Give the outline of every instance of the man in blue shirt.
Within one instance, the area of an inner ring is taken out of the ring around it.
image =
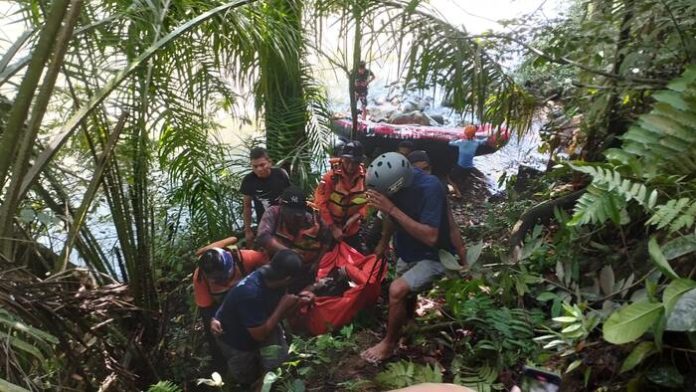
[[[268,371],[277,368],[287,359],[288,349],[283,330],[280,323],[285,317],[294,313],[300,305],[310,302],[313,298],[312,293],[304,292],[297,295],[286,293],[286,287],[301,270],[302,260],[293,250],[285,249],[276,253],[270,263],[260,268],[243,279],[226,296],[211,323],[211,331],[218,336],[218,344],[226,358],[229,372],[236,381],[242,384],[252,384]]]
[[[458,147],[458,155],[457,164],[454,166],[449,175],[449,180],[454,183],[457,193],[457,197],[470,188],[472,184],[471,177],[483,178],[483,174],[474,167],[473,159],[479,147],[488,143],[487,139],[478,139],[475,137],[477,128],[473,125],[469,125],[464,128],[463,137],[464,138],[449,142],[450,146]]]
[[[486,139],[475,139],[476,131],[476,127],[472,125],[469,125],[464,128],[463,138],[449,142],[450,145],[458,148],[458,153],[457,166],[464,169],[474,168],[473,159],[479,146],[487,143]]]
[[[397,266],[397,274],[401,276],[392,282],[389,289],[389,311],[386,337],[379,343],[363,352],[361,356],[369,362],[379,362],[392,355],[400,337],[402,328],[408,320],[408,295],[425,290],[436,279],[444,274],[445,270],[439,259],[439,249],[451,249],[448,212],[444,190],[438,178],[428,174],[419,169],[411,168],[407,158],[397,153],[386,153],[376,158],[369,167],[366,182],[368,189],[368,204],[384,213],[393,226],[395,251],[398,257]],[[388,229],[376,251],[382,252],[392,234]]]

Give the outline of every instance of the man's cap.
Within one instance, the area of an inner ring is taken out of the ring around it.
[[[426,151],[422,150],[415,150],[410,153],[407,158],[411,164],[414,164],[418,162],[425,162],[429,164],[430,164],[430,160],[428,155]]]
[[[363,60],[360,60],[359,65],[361,66],[365,66],[366,64],[367,63]]]
[[[364,154],[364,150],[362,144],[358,141],[352,141],[343,146],[341,157],[351,159],[358,162],[362,162],[365,158]]]
[[[299,187],[292,185],[285,189],[282,193],[280,197],[280,205],[284,208],[300,211],[306,211],[307,204],[306,203],[306,195],[303,189]]]
[[[276,252],[269,264],[264,266],[259,269],[261,274],[268,280],[277,281],[289,277],[294,277],[300,273],[302,269],[302,259],[295,251],[288,249],[284,249]]]

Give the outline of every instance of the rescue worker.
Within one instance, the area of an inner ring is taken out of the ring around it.
[[[225,360],[216,343],[210,329],[210,322],[228,291],[232,288],[245,276],[269,261],[265,253],[251,250],[239,250],[234,246],[238,241],[236,237],[229,237],[210,244],[197,250],[195,254],[198,258],[197,265],[193,275],[194,300],[200,312],[207,341],[211,352],[213,366],[218,373],[224,371]]]
[[[308,210],[305,192],[297,186],[290,186],[284,190],[279,199],[279,205],[269,207],[264,214],[259,225],[257,243],[261,247],[272,257],[277,252],[284,249],[291,249],[298,253],[303,261],[303,271],[291,286],[291,292],[297,292],[309,284],[313,283],[317,265],[320,259],[327,249],[330,243],[330,234],[315,212]]]
[[[351,141],[344,146],[341,155],[340,166],[330,169],[323,177],[315,193],[315,202],[323,221],[330,230],[335,241],[343,241],[362,253],[366,253],[365,245],[360,232],[362,222],[367,213],[367,208],[365,194],[365,169],[363,163],[365,157],[361,143],[357,141]]]
[[[211,321],[211,329],[218,338],[218,343],[227,360],[229,372],[235,380],[245,386],[244,390],[260,390],[262,378],[266,372],[271,371],[280,366],[288,357],[288,346],[281,320],[295,313],[298,307],[313,302],[313,293],[302,292],[297,295],[286,292],[287,288],[297,274],[301,272],[301,259],[294,251],[285,249],[277,252],[270,262],[245,278],[227,294],[222,304]]]

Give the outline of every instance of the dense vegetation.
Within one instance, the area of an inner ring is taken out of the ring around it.
[[[464,280],[454,272],[422,300],[424,316],[409,328],[409,348],[398,359],[378,368],[362,365],[355,354],[375,339],[370,332],[384,327],[380,307],[334,334],[293,341],[293,362],[267,378],[267,387],[297,391],[313,388],[356,390],[386,389],[424,381],[451,381],[484,390],[505,390],[517,382],[522,364],[544,366],[562,374],[568,390],[693,390],[696,380],[696,264],[696,4],[691,0],[569,0],[569,11],[556,21],[535,16],[505,22],[508,32],[471,35],[464,28],[446,23],[420,1],[148,1],[16,0],[11,17],[25,29],[0,57],[0,280],[1,390],[44,390],[174,390],[209,376],[189,286],[194,247],[239,231],[240,199],[237,189],[247,166],[245,150],[235,154],[217,140],[216,114],[222,109],[240,122],[265,127],[268,146],[275,158],[285,158],[296,181],[311,187],[329,137],[326,95],[307,58],[322,59],[347,76],[362,56],[398,56],[404,79],[422,88],[437,85],[455,110],[526,133],[534,113],[547,113],[543,147],[550,155],[549,171],[531,181],[509,178],[505,200],[479,206],[485,224],[460,227],[474,253],[482,252]],[[326,44],[321,35],[327,25],[341,29],[339,42]],[[525,60],[513,71],[501,65],[515,52]],[[257,116],[249,116],[247,92],[252,92]]]

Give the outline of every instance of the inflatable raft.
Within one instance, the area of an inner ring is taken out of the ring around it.
[[[356,134],[354,138],[363,144],[367,154],[371,156],[388,151],[395,151],[401,141],[409,140],[414,143],[415,149],[427,151],[432,163],[434,174],[446,174],[457,161],[457,149],[448,145],[449,142],[462,137],[463,127],[445,127],[410,124],[401,125],[385,123],[377,123],[359,120]],[[494,153],[509,141],[509,130],[504,127],[495,127],[490,124],[482,124],[477,126],[476,138],[488,140],[476,150],[476,156]],[[339,136],[349,139],[352,131],[352,123],[350,119],[335,119],[332,123],[334,132]]]

